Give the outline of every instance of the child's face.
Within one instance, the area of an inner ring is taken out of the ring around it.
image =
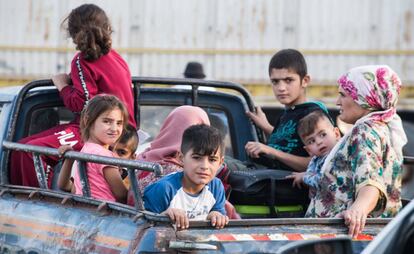
[[[328,119],[323,118],[318,121],[315,129],[313,133],[303,138],[303,141],[305,145],[305,148],[310,155],[315,156],[323,156],[329,153],[335,145],[340,138],[340,134],[339,129],[335,127],[330,123]]]
[[[115,110],[110,110],[103,113],[97,118],[93,124],[90,129],[90,137],[88,141],[99,144],[108,148],[109,148],[109,145],[114,144],[118,139],[122,133],[123,127],[123,115],[119,109],[113,109]]]
[[[201,155],[193,152],[193,149],[191,149],[186,153],[182,157],[183,165],[184,176],[191,188],[195,188],[203,186],[207,184],[215,177],[218,170],[223,162],[223,157],[219,151],[216,152],[216,154],[206,155]]]
[[[277,100],[282,104],[289,107],[303,103],[306,99],[304,90],[310,80],[309,76],[306,76],[301,80],[300,76],[295,72],[288,69],[277,69],[273,68],[270,74],[270,78],[272,85],[273,92]]]
[[[132,144],[133,140],[130,140],[126,143],[127,144],[118,142],[114,148],[112,150],[115,154],[117,156],[120,158],[127,159],[134,159],[135,157],[135,152],[132,148]]]

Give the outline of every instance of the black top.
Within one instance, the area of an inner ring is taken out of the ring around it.
[[[297,127],[300,119],[312,112],[316,110],[322,110],[329,116],[326,106],[320,102],[306,102],[290,108],[286,108],[276,123],[274,129],[268,139],[267,145],[278,150],[291,154],[304,157],[308,157],[309,155],[303,146],[304,145],[297,132]],[[294,171],[293,169],[286,165],[274,159],[262,156],[253,162],[258,163],[270,168],[282,169]]]

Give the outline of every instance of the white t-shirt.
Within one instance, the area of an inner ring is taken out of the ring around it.
[[[159,181],[152,184],[147,187],[144,192],[144,203],[146,210],[157,213],[161,213],[170,208],[177,208],[185,211],[189,219],[194,220],[205,220],[211,211],[217,211],[225,215],[225,211],[224,207],[225,203],[225,194],[223,185],[219,179],[215,178],[203,188],[203,190],[197,195],[192,195],[187,193],[183,190],[181,182],[183,176],[183,172],[178,172],[166,176],[160,179]]]

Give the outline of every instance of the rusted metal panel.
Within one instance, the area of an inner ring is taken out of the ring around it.
[[[216,247],[217,252],[213,251],[208,253],[247,253],[251,252],[260,253],[275,253],[282,246],[291,241],[342,237],[347,235],[348,230],[341,219],[310,219],[296,218],[288,219],[260,219],[236,221],[231,221],[231,225],[220,230],[215,230],[208,227],[208,222],[193,222],[190,226],[190,230],[177,231],[177,239],[175,243],[177,249],[181,249],[179,243],[191,242],[202,243],[206,243],[210,244],[206,248]],[[366,226],[363,232],[353,239],[353,246],[357,253],[361,250],[373,239],[389,220],[385,219],[368,219]],[[182,251],[186,247],[181,243]]]
[[[17,252],[27,253],[31,250],[37,253],[128,253],[128,250],[133,248],[132,244],[137,233],[142,233],[146,226],[145,220],[141,219],[134,221],[134,215],[127,216],[115,211],[99,211],[90,207],[91,208],[82,207],[81,203],[62,205],[52,202],[45,202],[40,199],[35,199],[29,200],[5,193],[1,196],[0,201],[0,245],[3,249],[14,250]]]
[[[3,249],[28,252],[32,250],[41,253],[73,252],[78,253],[150,253],[171,252],[191,249],[194,253],[208,251],[208,253],[238,253],[247,251],[273,253],[282,246],[291,241],[340,237],[347,234],[347,229],[342,219],[270,219],[232,220],[226,228],[218,230],[211,227],[209,221],[192,221],[188,230],[176,231],[170,225],[167,218],[158,215],[136,213],[131,207],[110,202],[88,199],[75,195],[32,188],[2,186],[0,188],[0,245]],[[363,249],[390,219],[368,219],[365,229],[353,242],[354,247]]]

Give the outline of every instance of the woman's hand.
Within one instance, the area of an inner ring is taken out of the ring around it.
[[[367,215],[362,211],[357,208],[352,207],[348,210],[346,210],[340,215],[344,218],[345,224],[346,225],[347,225],[349,229],[348,234],[355,238],[357,237],[359,233],[361,233],[365,226]]]
[[[228,224],[229,220],[228,216],[224,215],[217,211],[213,211],[209,213],[207,217],[207,220],[211,220],[211,225],[214,227],[218,229],[222,228],[226,225]]]
[[[345,222],[349,229],[349,233],[352,237],[356,238],[359,233],[361,233],[365,226],[366,220],[368,215],[376,206],[380,197],[380,193],[379,189],[375,187],[370,185],[366,185],[361,188],[357,194],[356,199],[349,209],[342,212],[339,216],[344,218]]]

